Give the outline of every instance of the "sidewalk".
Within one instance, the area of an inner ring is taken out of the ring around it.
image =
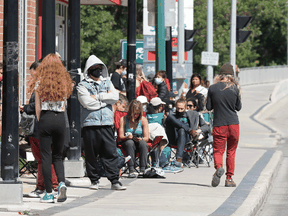
[[[271,147],[275,147],[278,135],[274,130],[261,123],[257,118],[254,118],[261,108],[269,103],[269,96],[272,92],[276,84],[272,84],[253,86],[247,86],[242,88],[242,92],[243,110],[239,113],[240,121],[240,141],[236,156],[236,167],[234,179],[238,187],[234,188],[228,188],[224,187],[225,177],[223,176],[219,186],[215,188],[211,187],[211,180],[215,168],[202,165],[198,168],[185,168],[184,172],[176,174],[166,174],[166,179],[139,179],[133,180],[124,178],[120,180],[127,186],[127,191],[111,191],[109,182],[103,178],[100,182],[100,190],[96,191],[89,190],[90,181],[86,178],[76,179],[66,179],[71,182],[68,191],[68,197],[67,201],[63,203],[47,204],[40,203],[39,199],[23,197],[23,205],[6,205],[0,206],[0,215],[18,215],[18,211],[28,211],[30,215],[67,215],[71,216],[78,215],[135,215],[139,216],[144,215],[235,215],[252,215],[257,211],[267,192],[274,173],[281,158],[282,153],[278,151],[274,151]],[[23,193],[27,194],[35,188],[36,178],[28,177],[22,178],[23,184]]]

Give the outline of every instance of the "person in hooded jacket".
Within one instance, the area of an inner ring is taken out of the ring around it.
[[[97,157],[99,156],[105,169],[107,178],[111,183],[111,190],[125,190],[126,188],[119,181],[118,155],[117,153],[116,142],[114,138],[113,123],[113,112],[112,105],[118,101],[119,97],[119,92],[114,87],[108,76],[108,71],[106,65],[98,58],[94,55],[91,55],[86,62],[84,73],[84,79],[77,85],[78,99],[82,107],[81,119],[82,125],[82,133],[84,144],[86,167],[87,175],[91,182],[90,189],[98,190],[100,177],[98,170]]]
[[[168,104],[169,100],[169,93],[168,88],[166,82],[166,72],[162,70],[159,70],[155,75],[154,82],[156,86],[158,96],[164,103]],[[165,109],[167,107],[166,105]]]

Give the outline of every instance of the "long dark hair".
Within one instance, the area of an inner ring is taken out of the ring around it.
[[[201,75],[199,74],[193,74],[191,77],[190,81],[190,85],[189,88],[192,89],[194,88],[192,81],[194,77],[195,77],[199,78],[200,82],[200,85],[203,85],[203,81]]]

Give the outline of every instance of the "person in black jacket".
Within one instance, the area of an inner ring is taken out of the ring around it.
[[[186,111],[187,105],[185,98],[181,98],[177,100],[175,104],[176,108],[176,113],[168,115],[166,119],[166,133],[168,137],[169,143],[173,145],[177,145],[177,148],[175,165],[179,167],[183,167],[182,160],[185,144],[191,141],[191,137],[197,137],[200,133],[204,133],[204,134],[208,132],[209,128],[204,119],[200,116],[198,112],[194,110],[190,111]]]
[[[209,110],[214,110],[213,131],[213,146],[214,166],[216,170],[213,176],[212,181],[212,186],[215,187],[219,186],[221,176],[224,174],[223,163],[223,156],[227,142],[226,172],[226,176],[225,187],[236,187],[235,182],[230,178],[234,175],[235,163],[235,156],[238,143],[239,139],[239,121],[238,116],[236,111],[240,111],[242,107],[240,95],[239,85],[234,78],[234,72],[233,67],[230,63],[226,63],[220,68],[220,73],[215,79],[215,84],[210,86],[208,92],[206,108]]]
[[[169,93],[167,85],[165,79],[166,81],[166,72],[162,70],[160,70],[155,74],[154,81],[155,86],[157,90],[158,97],[164,102],[166,103],[166,105],[165,110],[169,101]]]
[[[41,194],[43,194],[45,190],[43,174],[42,173],[42,162],[41,158],[39,141],[38,130],[38,122],[36,117],[34,120],[35,122],[34,131],[32,135],[28,137],[32,152],[32,153],[34,157],[38,163],[38,170],[37,181],[35,190],[29,193],[28,196],[34,198],[39,198]],[[19,106],[21,114],[23,111],[29,115],[36,115],[35,106],[35,93],[33,92],[29,100],[29,103],[23,106]],[[58,185],[58,182],[56,174],[54,168],[54,167],[51,163],[52,176],[52,180],[53,188],[56,189]],[[39,61],[35,61],[30,67],[31,72],[35,71],[38,66],[40,63]]]

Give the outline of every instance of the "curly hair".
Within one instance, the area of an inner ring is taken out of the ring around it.
[[[36,88],[40,96],[41,100],[56,101],[62,101],[68,99],[72,93],[73,87],[72,81],[70,76],[63,65],[60,58],[55,54],[50,53],[42,61],[33,74],[29,84],[30,86],[29,91],[31,94],[34,90],[38,82],[40,86]]]
[[[140,112],[140,114],[138,118],[134,120],[134,121],[138,123],[142,117],[143,113],[143,108],[141,102],[140,102],[135,99],[130,102],[127,114],[127,118],[131,121],[133,121],[133,118],[136,110],[139,110]]]

